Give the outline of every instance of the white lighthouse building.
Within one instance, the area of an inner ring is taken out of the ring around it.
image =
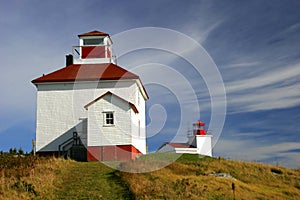
[[[138,75],[132,73],[121,67],[116,64],[114,55],[112,53],[112,42],[108,34],[100,31],[93,31],[79,35],[79,46],[74,46],[72,55],[67,55],[66,61],[66,66],[58,70],[35,79],[31,82],[37,87],[37,108],[36,131],[36,150],[38,154],[45,155],[67,155],[77,160],[100,161],[123,160],[134,159],[137,155],[146,154],[145,103],[148,98],[147,93]]]

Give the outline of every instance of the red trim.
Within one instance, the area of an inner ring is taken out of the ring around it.
[[[117,95],[113,94],[113,93],[109,91],[105,93],[99,97],[95,99],[83,107],[86,109],[89,109],[87,108],[101,99],[105,96],[107,95],[111,95],[116,97],[125,102],[129,104],[135,113],[139,113],[138,109],[136,107],[133,103],[129,102],[126,100],[122,98]]]
[[[117,145],[116,154],[116,160],[129,160],[134,159],[132,155],[132,149],[131,145],[119,145],[118,147]]]
[[[113,145],[109,146],[93,146],[87,147],[87,160],[90,161],[121,161],[132,160],[136,158],[137,156],[142,155],[142,153],[132,145]]]
[[[190,145],[187,143],[177,143],[169,142],[165,142],[159,149],[163,147],[163,146],[167,144],[175,148],[194,148],[194,146]]]
[[[92,146],[90,147],[88,147],[87,150],[87,160],[90,161],[100,161],[102,160],[101,147],[95,146],[96,147]]]
[[[82,57],[83,59],[88,58],[106,58],[105,53],[105,48],[107,47],[103,46],[83,46],[82,48],[81,46],[82,52]]]
[[[131,146],[132,148],[132,159],[134,159],[138,156],[141,156],[142,154],[140,151],[133,146]]]
[[[96,30],[88,32],[87,33],[79,34],[78,37],[87,36],[109,36],[109,34],[107,33]]]

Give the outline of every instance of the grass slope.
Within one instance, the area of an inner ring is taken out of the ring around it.
[[[175,162],[162,169],[148,173],[133,173],[119,172],[120,176],[124,182],[130,185],[130,189],[137,199],[235,199],[300,199],[300,170],[295,170],[258,163],[253,163],[211,158],[207,157],[204,158],[197,155],[187,155],[182,156]],[[141,159],[133,162],[127,163],[122,166],[127,172],[129,169],[142,168],[156,166],[157,162],[161,162],[163,156],[170,157],[168,154],[154,154],[147,158]],[[217,173],[225,173],[229,174],[234,178],[229,178],[210,176],[208,175]],[[232,184],[234,184],[235,190],[232,190]]]
[[[130,171],[150,170],[159,166],[166,166],[165,160],[173,160],[177,155],[161,153],[144,156],[134,161],[121,164],[120,171],[114,170],[99,162],[82,163],[69,160],[58,159],[54,158],[46,159],[34,157],[24,157],[0,156],[0,199],[101,199],[234,199],[299,199],[300,195],[300,170],[287,169],[279,166],[266,165],[259,163],[251,163],[205,157],[200,157],[197,155],[184,155],[175,162],[155,171],[147,173],[128,173],[121,170]],[[230,174],[233,178],[216,177],[209,174],[224,173]],[[235,187],[234,194],[232,188],[233,182]]]
[[[67,200],[82,199],[133,199],[132,195],[125,183],[120,182],[119,177],[115,175],[115,170],[108,167],[100,162],[86,163],[54,158],[41,158],[29,156],[23,157],[15,157],[11,155],[2,155],[0,158],[0,200],[8,200],[12,199],[16,200],[37,199],[50,200],[63,199]]]
[[[65,168],[58,173],[59,177],[59,181],[57,190],[55,191],[57,199],[133,199],[128,189],[125,184],[120,182],[119,178],[114,174],[114,170],[101,163],[97,162],[83,163],[85,162],[70,162],[69,168]]]

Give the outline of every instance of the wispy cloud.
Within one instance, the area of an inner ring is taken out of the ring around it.
[[[293,65],[277,68],[273,70],[266,72],[262,73],[258,73],[254,76],[240,80],[235,81],[233,80],[226,84],[226,89],[230,107],[232,112],[243,112],[261,110],[268,110],[282,108],[287,108],[295,106],[300,104],[300,84],[298,80],[300,73],[300,64]]]
[[[246,67],[251,67],[258,66],[259,64],[259,62],[258,61],[254,61],[248,62],[244,61],[246,62],[240,62],[232,63],[227,66],[222,66],[227,69],[229,68],[233,68]]]
[[[297,153],[291,152],[287,152],[289,151],[300,148],[300,143],[294,142],[285,142],[269,145],[268,146],[264,145],[260,145],[256,141],[244,140],[221,140],[215,147],[214,151],[220,155],[234,159],[244,160],[249,161],[260,161],[269,160],[267,161],[273,160],[274,162],[278,162],[279,164],[294,168],[298,168],[300,165],[300,160],[298,156],[297,158]],[[276,157],[285,157],[281,160],[277,160]]]
[[[246,78],[242,80],[236,81],[232,81],[227,84],[226,85],[226,91],[229,93],[251,89],[258,88],[275,84],[277,85],[282,83],[284,81],[288,81],[300,75],[300,64],[295,65],[291,66],[286,66],[268,71],[269,72],[255,74],[255,76],[250,78]]]
[[[291,85],[293,86],[288,86],[276,88],[268,88],[256,89],[255,91],[251,91],[250,90],[251,95],[247,94],[248,90],[241,94],[235,94],[229,95],[231,99],[227,102],[230,104],[232,112],[244,112],[262,110],[268,110],[293,107],[300,104],[300,85],[295,85],[297,86]]]
[[[189,23],[184,26],[183,31],[185,32],[200,43],[201,44],[203,44],[210,35],[210,33],[220,26],[224,20],[225,19],[221,19],[215,20],[211,23],[207,24],[209,23],[205,22],[205,18],[202,18],[202,21],[200,17],[199,16],[200,21],[196,21],[193,23]],[[205,26],[200,28],[201,29],[195,29],[195,25],[196,27],[200,24],[206,24]]]

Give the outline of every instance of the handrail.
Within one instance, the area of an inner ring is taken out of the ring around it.
[[[81,142],[80,138],[77,133],[78,132],[73,132],[73,137],[70,138],[59,145],[59,154],[61,157],[61,152],[64,151],[65,151],[64,148],[65,147],[71,144],[72,143],[74,144],[71,146],[81,144]]]

